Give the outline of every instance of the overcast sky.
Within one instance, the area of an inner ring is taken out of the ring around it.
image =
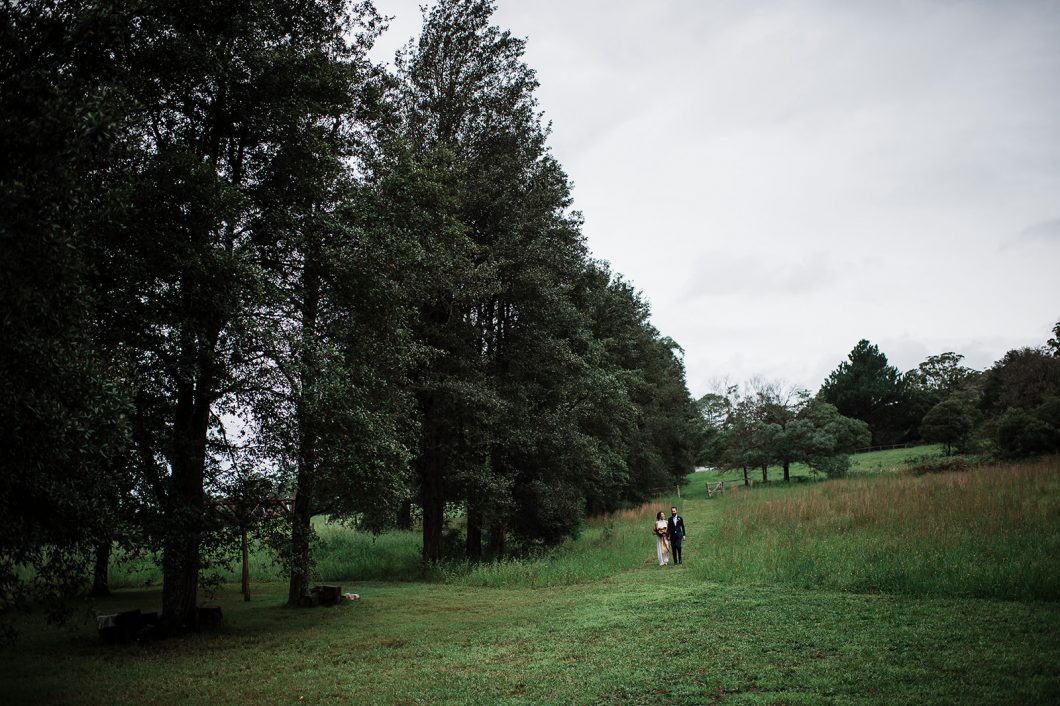
[[[574,199],[592,252],[630,280],[651,304],[655,326],[683,346],[690,390],[699,397],[718,379],[743,380],[755,374],[816,388],[861,337],[870,339],[903,371],[930,355],[954,349],[973,367],[985,368],[1012,347],[1043,344],[1060,315],[1060,2],[846,1],[751,2],[747,0],[500,0],[496,23],[529,40],[525,61],[538,72],[540,106],[553,127],[551,148],[574,182]],[[379,11],[395,18],[376,50],[384,59],[419,30],[419,0],[376,0]]]

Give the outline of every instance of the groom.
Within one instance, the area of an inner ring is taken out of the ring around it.
[[[678,513],[678,508],[674,505],[671,509],[671,516],[668,520],[668,533],[672,550],[674,564],[682,564],[682,541],[685,536],[685,528],[683,519]]]

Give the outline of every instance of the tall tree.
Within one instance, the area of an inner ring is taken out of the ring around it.
[[[952,352],[945,352],[941,354],[930,356],[920,363],[917,368],[906,373],[905,378],[934,392],[941,395],[946,395],[954,391],[964,383],[976,375],[976,371],[962,365],[963,355]]]
[[[411,239],[393,231],[379,212],[380,193],[370,185],[358,183],[358,176],[370,173],[384,81],[383,73],[365,57],[384,24],[370,5],[357,5],[348,23],[334,23],[332,33],[313,58],[317,86],[312,102],[304,102],[302,119],[285,127],[285,136],[260,187],[268,204],[254,225],[262,246],[265,290],[259,316],[268,323],[262,340],[265,361],[255,383],[244,397],[254,411],[259,441],[265,443],[271,461],[287,473],[294,498],[291,523],[289,604],[299,605],[307,592],[311,562],[312,516],[326,510],[332,518],[359,518],[371,528],[380,528],[405,493],[410,425],[405,373],[412,357],[408,336],[404,270],[415,255]],[[290,69],[305,74],[309,69],[296,63]]]
[[[128,403],[95,333],[98,300],[93,290],[96,240],[110,219],[121,216],[123,205],[109,185],[123,178],[122,98],[108,88],[116,70],[108,55],[121,41],[108,16],[92,4],[32,2],[8,3],[0,15],[0,104],[3,112],[0,127],[0,302],[4,334],[0,339],[0,619],[9,618],[11,609],[22,604],[28,590],[53,609],[80,591],[95,547],[107,541],[121,493],[126,489],[125,459],[128,442]]]
[[[905,401],[905,390],[902,376],[896,368],[888,364],[887,358],[876,346],[863,338],[852,350],[848,356],[824,381],[818,395],[822,400],[834,405],[843,416],[852,417],[866,422],[872,431],[873,443],[886,443],[899,439],[908,431],[907,425],[917,423],[919,419],[907,420],[903,405]]]
[[[809,400],[809,392],[793,386],[787,386],[778,382],[768,383],[758,382],[755,392],[760,421],[763,425],[763,443],[767,448],[772,460],[782,466],[783,478],[786,483],[790,481],[790,465],[803,458],[805,445],[804,438],[808,431],[804,422],[797,419],[797,415]]]
[[[160,509],[163,552],[163,614],[176,625],[194,625],[212,463],[207,444],[216,407],[254,384],[260,352],[263,261],[280,235],[268,216],[305,199],[296,187],[281,193],[270,185],[291,154],[322,154],[332,149],[311,126],[334,112],[334,93],[341,92],[344,15],[342,3],[323,0],[292,5],[266,0],[248,0],[224,5],[159,1],[118,6],[109,17],[127,33],[113,60],[121,67],[120,90],[132,101],[125,121],[142,149],[134,201],[123,232],[111,243],[112,297],[136,370],[141,430],[136,435],[142,466]]]
[[[423,230],[430,238],[446,238],[448,254],[424,278],[435,285],[423,291],[418,337],[435,357],[416,379],[423,431],[417,462],[420,498],[424,509],[424,559],[439,558],[443,502],[461,499],[468,514],[467,555],[479,557],[485,529],[496,552],[510,528],[525,542],[551,542],[575,532],[584,509],[606,507],[632,487],[672,481],[675,462],[684,472],[686,443],[677,428],[694,418],[675,344],[663,340],[647,322],[647,309],[631,290],[589,261],[577,214],[571,211],[570,182],[546,148],[547,131],[536,108],[534,72],[523,61],[525,42],[491,24],[495,3],[485,0],[442,2],[426,13],[422,35],[398,56],[400,142],[428,160],[448,159],[447,189],[457,227]],[[613,309],[623,314],[614,321],[632,334],[624,350],[613,342],[620,335],[600,324]],[[613,423],[602,421],[613,410]],[[616,430],[629,428],[629,439]]]
[[[535,110],[536,78],[522,60],[525,43],[489,23],[496,6],[490,1],[443,2],[426,13],[421,37],[399,55],[401,138],[422,155],[438,154],[449,160],[452,177],[448,182],[460,234],[444,230],[438,236],[457,239],[449,244],[450,254],[426,278],[437,284],[425,290],[421,305],[419,338],[436,356],[417,381],[423,431],[418,463],[420,497],[424,512],[424,559],[439,559],[444,501],[464,496],[470,522],[468,554],[477,555],[483,500],[489,495],[494,505],[503,505],[504,489],[513,487],[512,469],[497,453],[502,418],[519,429],[522,421],[510,419],[519,386],[513,364],[531,351],[518,349],[550,289],[564,284],[548,261],[579,256],[580,235],[568,227],[559,213],[568,201],[566,180],[544,148],[545,134]],[[556,370],[555,365],[541,360],[543,370]],[[436,250],[440,244],[429,243],[424,250]]]

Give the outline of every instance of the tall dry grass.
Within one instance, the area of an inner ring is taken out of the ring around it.
[[[696,573],[714,580],[780,584],[863,592],[888,592],[923,595],[1055,600],[1060,598],[1060,457],[1025,463],[985,466],[962,472],[917,476],[857,478],[783,491],[766,490],[723,500],[718,533],[700,552]]]

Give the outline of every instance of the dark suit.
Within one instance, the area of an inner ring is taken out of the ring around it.
[[[686,533],[683,518],[679,515],[673,515],[667,520],[668,533],[671,545],[674,562],[676,564],[682,563],[681,555],[682,545],[682,541]]]

